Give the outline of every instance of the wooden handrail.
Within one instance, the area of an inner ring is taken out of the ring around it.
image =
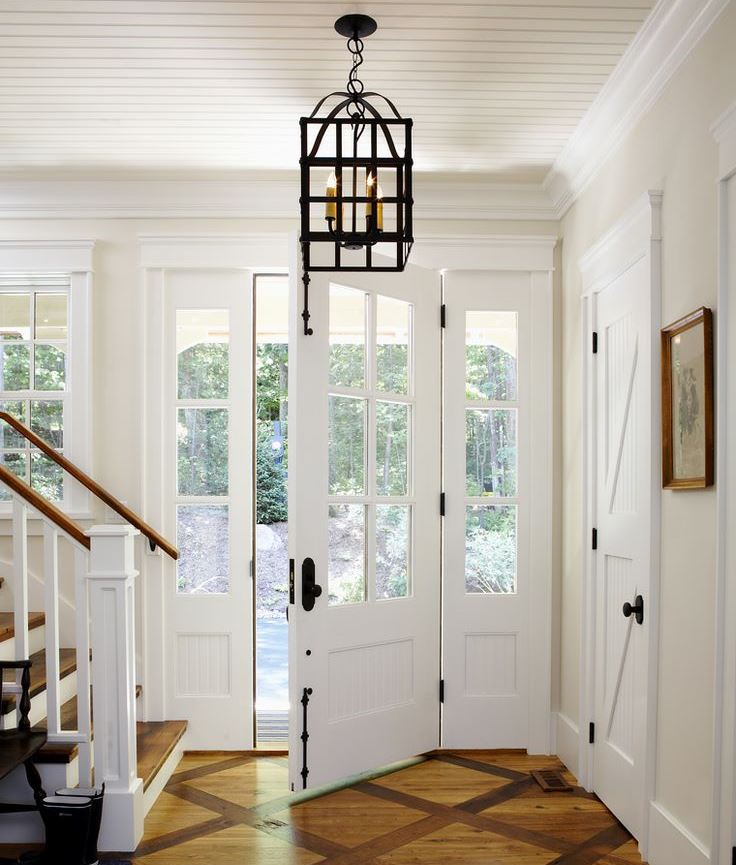
[[[88,549],[90,548],[90,539],[83,531],[78,524],[52,503],[46,499],[23,480],[0,464],[0,481],[3,482],[35,509],[47,517],[78,543]]]
[[[83,486],[144,535],[152,545],[159,547],[173,559],[178,559],[178,550],[136,514],[80,469],[12,415],[4,411],[0,411],[0,420],[6,422],[30,442],[66,471]],[[59,509],[47,502],[26,484],[10,472],[4,468],[0,477],[20,495],[26,498],[25,492],[8,481],[6,476],[9,475],[20,482],[22,486],[41,499],[51,509],[69,520]],[[33,500],[32,505],[42,512],[47,512]],[[78,529],[76,524],[69,522]],[[48,514],[55,521],[55,517]],[[61,527],[68,531],[67,527]]]

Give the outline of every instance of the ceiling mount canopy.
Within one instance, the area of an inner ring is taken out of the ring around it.
[[[413,244],[411,118],[402,118],[391,100],[376,92],[366,91],[358,71],[363,62],[364,39],[376,32],[377,22],[367,14],[344,15],[335,22],[335,30],[346,39],[353,60],[346,89],[328,94],[317,105],[310,116],[300,119],[301,141],[300,239],[302,250],[305,292],[304,333],[309,334],[308,288],[310,271],[403,271]],[[395,259],[395,264],[375,263],[374,251]]]

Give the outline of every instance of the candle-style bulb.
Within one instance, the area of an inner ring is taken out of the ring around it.
[[[376,194],[377,199],[376,208],[376,226],[377,230],[382,231],[383,229],[383,192],[380,184],[378,184]]]
[[[328,198],[335,199],[337,190],[337,179],[334,170],[330,175],[327,181],[326,191],[326,195]],[[336,219],[336,203],[333,199],[332,201],[327,201],[325,207],[325,219]]]

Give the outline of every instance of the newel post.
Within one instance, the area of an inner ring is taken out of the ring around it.
[[[134,585],[137,572],[134,567],[134,537],[140,532],[128,525],[93,526],[87,533],[91,540],[90,561],[88,577],[92,663],[92,698],[94,725],[94,772],[96,786],[104,781],[106,788],[100,850],[134,851],[143,834],[143,784],[137,773],[135,683],[135,610]]]

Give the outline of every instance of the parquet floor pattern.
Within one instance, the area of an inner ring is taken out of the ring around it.
[[[436,754],[410,767],[299,803],[287,794],[287,763],[285,757],[209,755],[186,755],[146,819],[146,834],[135,856],[135,865],[237,865],[313,865],[561,865],[643,865],[635,842],[597,798],[583,790],[555,757],[529,757],[523,752],[462,751]],[[576,787],[572,793],[544,793],[530,776],[531,769],[559,768]]]

